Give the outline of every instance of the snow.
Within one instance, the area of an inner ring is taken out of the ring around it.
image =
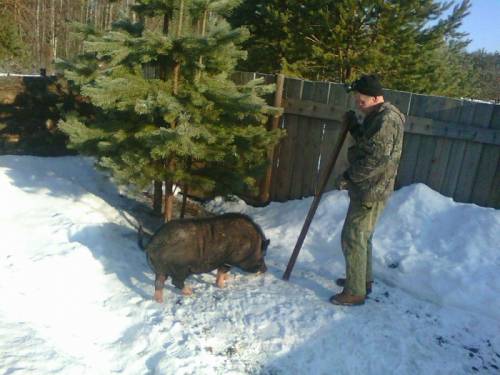
[[[41,75],[39,74],[26,74],[8,73],[0,73],[0,77],[41,77]]]
[[[192,297],[184,297],[167,281],[164,304],[152,302],[154,276],[136,242],[137,220],[128,213],[132,200],[93,167],[92,159],[77,157],[43,158],[24,156],[0,156],[0,230],[2,241],[0,256],[0,373],[11,374],[447,374],[500,374],[500,210],[453,202],[420,183],[395,191],[377,226],[374,242],[374,292],[362,307],[336,307],[327,302],[329,297],[340,290],[333,281],[344,274],[344,262],[340,247],[340,232],[348,205],[347,193],[334,191],[324,195],[289,282],[281,278],[310,205],[311,198],[255,208],[240,201],[212,200],[206,207],[215,212],[237,211],[251,215],[272,241],[267,254],[268,273],[256,277],[234,269],[225,289],[215,287],[215,273],[192,276],[188,280],[195,292]]]

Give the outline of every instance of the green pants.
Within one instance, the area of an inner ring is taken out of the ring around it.
[[[369,203],[353,200],[351,199],[341,236],[342,249],[346,263],[346,283],[344,289],[347,293],[358,296],[365,296],[366,292],[366,283],[373,281],[372,266],[372,239],[376,223],[385,206],[386,201],[369,202]]]

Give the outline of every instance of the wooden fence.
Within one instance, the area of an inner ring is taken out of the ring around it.
[[[385,99],[395,105],[407,116],[402,157],[396,182],[397,188],[418,182],[424,183],[433,189],[460,202],[471,202],[479,205],[500,208],[500,105],[409,93],[385,89]],[[274,98],[274,102],[281,102],[284,112],[279,125],[286,130],[287,134],[275,151],[268,194],[272,201],[284,201],[313,195],[339,134],[342,115],[346,110],[354,109],[353,96],[346,93],[342,85],[328,82],[316,82],[285,78],[282,98]],[[261,76],[268,83],[276,82],[276,76],[272,75],[238,72],[233,80],[242,83]],[[327,186],[327,190],[331,190],[333,179],[347,167],[346,153],[350,139],[342,151],[337,164]]]

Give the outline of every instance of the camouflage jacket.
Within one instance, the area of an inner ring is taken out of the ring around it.
[[[351,127],[350,132],[356,143],[348,149],[349,167],[344,175],[347,180],[347,185],[351,199],[360,200],[364,202],[370,202],[384,200],[393,192],[397,170],[401,156],[405,117],[396,107],[388,102],[385,102],[367,116],[361,124],[355,124]]]

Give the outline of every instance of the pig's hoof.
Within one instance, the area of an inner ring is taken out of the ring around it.
[[[217,277],[216,283],[217,287],[222,288],[224,288],[225,282],[224,278],[223,277],[219,277],[218,279]]]
[[[163,301],[163,293],[155,292],[154,296],[154,300],[159,303],[163,303],[164,299]]]
[[[216,284],[219,288],[223,288],[225,285],[225,280],[226,282],[229,278],[229,273],[218,273],[217,276],[216,280]]]
[[[193,294],[193,291],[191,287],[189,287],[185,286],[181,291],[182,294],[186,296],[189,296]]]

